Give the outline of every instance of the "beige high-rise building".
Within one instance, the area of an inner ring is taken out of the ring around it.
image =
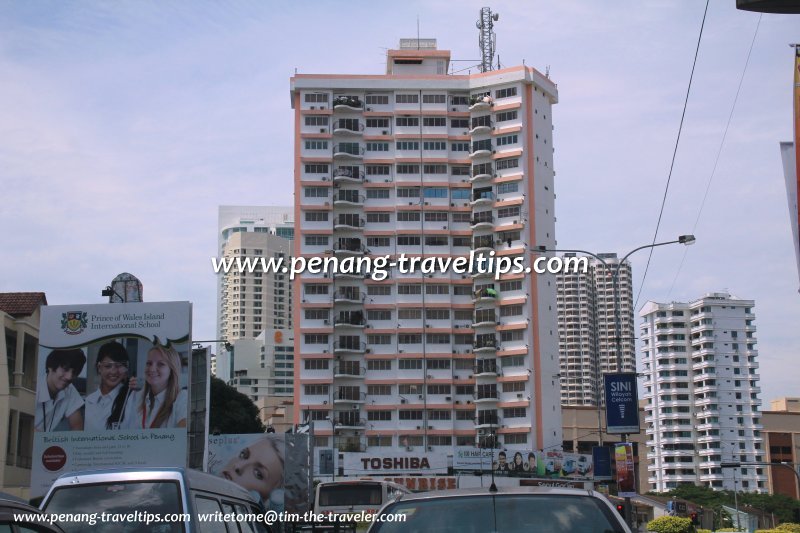
[[[240,272],[234,267],[227,273],[220,273],[220,289],[219,338],[231,343],[238,339],[251,339],[256,337],[265,329],[292,329],[292,292],[288,274],[277,272],[265,272],[259,267],[249,271]],[[286,261],[290,261],[292,244],[289,240],[268,233],[256,232],[237,232],[229,236],[222,250],[222,257],[248,259],[255,262],[261,258],[282,258]]]
[[[614,253],[597,254],[603,261],[591,257],[587,258],[589,265],[588,272],[565,271],[557,275],[557,300],[560,364],[561,405],[604,405],[603,373],[635,371],[635,353],[631,266],[627,261],[619,268],[619,306],[622,346],[621,368],[617,368],[615,320],[615,299],[613,273],[620,261]],[[565,254],[565,257],[575,257],[575,254]]]

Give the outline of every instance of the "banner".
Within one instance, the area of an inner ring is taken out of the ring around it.
[[[537,477],[591,479],[594,471],[593,461],[590,455],[556,451],[534,451],[522,449],[481,449],[469,447],[455,447],[453,457],[453,470],[492,471],[497,475],[505,475],[521,477]]]
[[[186,466],[190,358],[191,306],[189,302],[96,304],[42,307],[41,314],[31,486],[31,497],[43,496],[57,476],[74,471],[116,467]]]
[[[430,453],[418,454],[407,452],[379,452],[373,453],[351,452],[342,452],[344,474],[348,476],[367,475],[385,475],[418,473],[419,474],[446,474],[448,469],[448,459],[446,453]]]
[[[619,497],[629,497],[636,496],[634,463],[633,452],[631,443],[617,443],[615,447],[616,477],[618,493]]]
[[[638,393],[635,373],[611,373],[604,375],[607,434],[640,434],[638,404]]]
[[[612,480],[611,457],[611,453],[609,448],[604,446],[596,446],[592,448],[592,455],[594,463],[594,474],[593,478],[596,480]]]
[[[311,509],[309,498],[310,481],[309,472],[309,434],[259,433],[257,434],[229,434],[209,437],[208,456],[208,472],[234,482],[246,489],[269,510],[302,513]]]

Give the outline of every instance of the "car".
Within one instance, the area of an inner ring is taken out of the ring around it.
[[[563,462],[561,470],[562,475],[566,476],[572,474],[576,468],[576,463],[574,459],[568,459]]]
[[[201,515],[208,516],[218,512],[243,517],[243,521],[238,524],[244,531],[269,532],[270,528],[253,520],[254,515],[264,512],[261,505],[247,490],[232,482],[213,475],[190,469],[165,467],[161,468],[127,468],[84,471],[63,474],[53,484],[41,504],[41,510],[48,514],[71,515],[70,521],[56,522],[67,533],[76,533],[88,530],[101,532],[120,533],[145,531],[163,533],[191,533],[209,530],[225,530],[225,523],[212,521],[203,524]],[[144,515],[168,518],[162,523],[144,523]],[[97,517],[104,512],[115,517],[105,521]],[[131,513],[138,513],[139,517],[133,520],[126,518]],[[187,519],[177,520],[176,515],[186,515]],[[238,530],[236,523],[230,523],[234,530]]]
[[[476,488],[426,492],[404,495],[383,507],[369,528],[367,533],[513,533],[519,532],[622,533],[632,533],[611,504],[602,494],[589,490],[548,487],[501,487],[496,489]]]
[[[17,498],[10,497],[4,494],[0,498],[0,531],[13,533],[24,532],[26,533],[32,531],[38,533],[63,533],[63,531],[59,526],[49,523],[44,514],[37,508],[27,504]],[[21,514],[28,515],[24,518],[20,517]],[[41,517],[41,519],[36,519],[33,517]]]

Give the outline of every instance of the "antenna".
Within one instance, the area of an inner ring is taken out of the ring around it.
[[[493,30],[493,23],[499,19],[499,13],[492,14],[491,8],[487,7],[482,7],[480,13],[480,17],[475,26],[480,30],[479,35],[479,48],[481,52],[481,72],[485,72],[493,70],[493,62],[495,53],[496,41],[496,36]]]

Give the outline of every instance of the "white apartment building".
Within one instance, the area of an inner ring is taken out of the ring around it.
[[[233,343],[234,360],[231,367],[232,373],[229,378],[230,384],[256,402],[269,398],[277,398],[292,399],[294,387],[294,334],[292,330],[266,329],[254,339],[239,339]],[[229,358],[226,363],[230,365]]]
[[[753,307],[754,300],[744,300],[720,291],[688,303],[647,303],[639,313],[643,320],[639,328],[643,345],[644,395],[647,431],[649,490],[661,492],[685,483],[707,486],[716,489],[767,492],[767,475],[762,467],[721,468],[723,462],[759,462],[765,460],[760,409],[761,404]]]
[[[232,343],[238,339],[255,339],[265,328],[282,329],[292,327],[292,290],[288,275],[281,272],[262,272],[260,268],[255,268],[252,272],[247,270],[240,272],[236,269],[231,269],[226,273],[218,274],[220,288],[219,297],[219,339]],[[229,235],[221,251],[221,257],[251,259],[281,257],[288,261],[292,254],[292,243],[286,239],[267,233],[247,231],[234,233]]]
[[[218,275],[217,323],[218,339],[232,342],[239,338],[254,338],[265,328],[292,328],[291,297],[291,285],[283,275],[264,274],[257,272],[235,275],[231,273]],[[275,254],[291,255],[291,241],[294,236],[294,209],[290,207],[262,206],[218,206],[218,243],[217,252],[220,257],[271,257]],[[216,374],[216,368],[212,366],[212,373]]]
[[[561,404],[572,406],[605,404],[603,374],[614,372],[635,372],[635,353],[632,285],[632,275],[630,263],[626,261],[620,266],[620,261],[615,253],[597,254],[600,259],[587,257],[589,267],[587,272],[564,272],[557,274],[557,298],[560,368]],[[619,265],[619,282],[620,326],[622,342],[622,365],[617,369],[615,321],[615,299],[613,273]],[[567,253],[563,257],[576,257],[575,253]]]
[[[555,246],[552,104],[557,102],[556,84],[532,68],[520,66],[473,75],[447,75],[451,52],[437,49],[433,39],[402,40],[400,49],[387,51],[387,73],[374,75],[298,74],[291,78],[291,95],[295,118],[295,254],[338,258],[376,256],[468,257],[471,252],[502,257],[523,257],[528,265],[531,246]],[[296,422],[314,421],[317,445],[334,445],[345,451],[401,446],[421,450],[473,444],[495,433],[501,444],[543,448],[561,445],[556,310],[556,284],[554,275],[505,275],[496,281],[492,275],[399,273],[395,268],[384,282],[365,275],[304,275],[295,281],[297,335],[295,385]]]

